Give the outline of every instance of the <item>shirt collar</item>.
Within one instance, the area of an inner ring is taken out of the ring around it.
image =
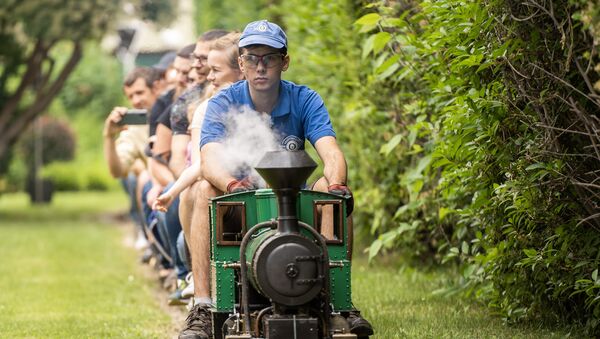
[[[273,117],[278,117],[286,115],[291,112],[291,103],[290,92],[288,87],[283,80],[280,83],[280,88],[278,100],[276,105],[271,115]],[[246,80],[243,93],[243,102],[248,104],[251,109],[255,110],[255,107],[252,101],[249,90],[249,84]]]

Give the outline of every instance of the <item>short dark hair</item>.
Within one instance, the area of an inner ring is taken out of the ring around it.
[[[196,44],[190,44],[180,49],[177,53],[177,57],[179,57],[189,59],[191,58],[191,54],[192,54],[195,48]]]
[[[198,39],[199,42],[213,41],[226,35],[230,32],[229,31],[221,29],[214,29],[206,32],[201,35]]]
[[[249,45],[244,47],[239,48],[239,53],[241,56],[244,52],[244,50],[260,46],[265,46],[267,45],[254,44],[253,45]],[[284,56],[287,55],[287,49],[286,47],[283,47],[276,50]]]
[[[153,68],[149,67],[137,67],[128,73],[124,80],[123,84],[125,87],[129,87],[140,78],[144,80],[147,87],[152,88],[154,84],[154,82],[160,79],[160,75],[158,71]]]

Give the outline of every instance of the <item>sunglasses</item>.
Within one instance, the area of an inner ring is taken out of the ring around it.
[[[264,55],[260,56],[251,54],[245,54],[240,56],[244,62],[245,65],[250,68],[257,68],[259,63],[263,64],[265,68],[273,68],[279,66],[283,61],[285,55],[280,53],[271,53]]]

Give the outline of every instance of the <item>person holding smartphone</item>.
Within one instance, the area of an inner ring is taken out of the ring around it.
[[[103,132],[103,145],[105,158],[112,176],[116,178],[125,177],[132,169],[138,177],[145,169],[146,159],[144,152],[148,137],[148,125],[126,126],[120,123],[127,112],[128,107],[114,107],[105,120]],[[123,90],[133,109],[142,109],[150,111],[162,89],[158,87],[159,73],[148,67],[139,67],[130,72],[124,80]],[[133,165],[139,160],[137,167]]]

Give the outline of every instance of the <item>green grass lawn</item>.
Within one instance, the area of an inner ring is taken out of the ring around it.
[[[173,333],[170,316],[161,310],[154,294],[156,282],[149,279],[138,262],[138,254],[123,245],[125,229],[115,226],[116,222],[104,216],[107,212],[124,211],[127,204],[125,195],[121,192],[109,193],[59,193],[51,206],[31,207],[23,194],[0,195],[0,338],[38,337],[43,338],[108,338],[112,337],[163,338]]]
[[[110,338],[163,338],[171,336],[175,331],[170,316],[162,311],[154,295],[157,283],[146,275],[134,250],[124,247],[123,240],[125,230],[105,215],[125,211],[127,203],[124,193],[63,193],[58,195],[51,206],[31,207],[23,194],[0,195],[0,338],[42,337],[61,338]],[[508,327],[497,317],[491,316],[487,308],[456,297],[447,298],[432,295],[433,291],[444,286],[449,280],[448,271],[426,271],[395,264],[369,266],[356,250],[353,271],[353,296],[355,303],[374,326],[377,338],[544,338],[580,337],[576,332],[527,327]]]
[[[550,338],[583,337],[576,329],[551,329],[528,326],[506,326],[499,317],[492,316],[489,309],[456,296],[451,297],[435,296],[432,292],[448,285],[449,279],[449,272],[440,270],[429,272],[396,264],[378,265],[367,265],[365,258],[356,258],[353,264],[353,301],[375,328],[376,334],[373,338],[536,338]]]

